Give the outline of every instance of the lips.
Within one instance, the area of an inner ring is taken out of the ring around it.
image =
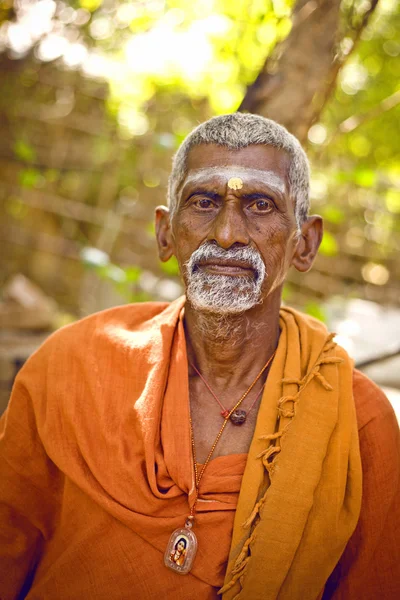
[[[252,279],[254,283],[264,280],[266,271],[264,262],[259,252],[255,249],[247,246],[224,249],[212,241],[206,241],[195,250],[186,264],[186,267],[189,279],[193,276],[198,283],[204,277],[216,275],[235,277],[245,279]]]
[[[254,268],[248,263],[244,261],[212,258],[207,260],[199,261],[195,266],[195,270],[200,268],[204,269],[208,271],[222,274],[243,275],[248,274],[249,271],[254,272]]]

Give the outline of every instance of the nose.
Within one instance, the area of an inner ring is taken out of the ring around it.
[[[215,219],[208,239],[215,242],[222,248],[227,249],[235,244],[239,244],[245,246],[249,244],[250,240],[246,220],[241,208],[240,203],[233,203],[225,202]]]

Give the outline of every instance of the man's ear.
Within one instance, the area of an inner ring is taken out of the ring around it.
[[[293,257],[292,262],[293,266],[300,272],[306,272],[311,268],[322,240],[323,232],[323,219],[319,216],[311,216],[306,219],[301,228],[301,231]]]
[[[166,262],[171,258],[174,253],[173,248],[173,242],[170,218],[170,212],[168,208],[164,206],[158,206],[155,210],[155,226],[159,257],[162,262]]]

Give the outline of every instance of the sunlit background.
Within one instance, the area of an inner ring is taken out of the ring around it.
[[[238,110],[269,56],[279,76],[280,58],[291,51],[284,44],[292,30],[296,8],[314,11],[314,0],[239,0],[143,1],[89,0],[66,2],[47,0],[3,0],[0,4],[0,288],[2,292],[0,322],[4,368],[0,367],[0,378],[7,387],[14,371],[50,330],[93,311],[129,301],[172,300],[183,292],[175,262],[159,263],[154,245],[153,208],[164,202],[171,158],[181,141],[196,124],[214,115]],[[303,140],[312,163],[312,209],[323,216],[327,227],[318,260],[310,274],[291,273],[284,295],[285,301],[328,322],[338,333],[340,341],[362,362],[382,358],[368,368],[376,379],[393,388],[400,387],[398,358],[382,359],[399,351],[400,270],[398,256],[400,244],[400,5],[398,0],[342,0],[335,57],[340,66],[313,122],[309,123]]]

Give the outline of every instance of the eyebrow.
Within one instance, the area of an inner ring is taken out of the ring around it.
[[[213,200],[217,200],[221,198],[223,196],[222,195],[215,192],[210,191],[199,188],[199,189],[194,190],[188,197],[185,201],[186,202],[192,197],[197,195],[201,195],[209,198]]]
[[[261,199],[266,198],[273,200],[268,193],[259,192],[257,193],[252,193],[240,195],[243,200],[247,200],[249,201]]]
[[[201,189],[195,189],[184,202],[188,202],[193,196],[200,195],[204,196],[212,200],[218,200],[222,198],[222,195],[217,193]],[[256,193],[241,194],[241,200],[247,201],[251,201],[256,200],[267,198],[273,200],[268,193],[260,192]]]

